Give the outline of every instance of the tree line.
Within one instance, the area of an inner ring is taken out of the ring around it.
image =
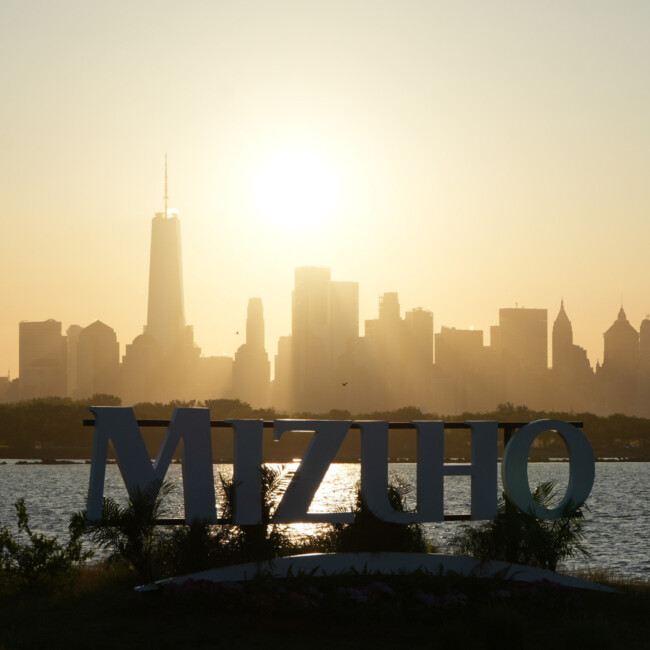
[[[504,422],[525,422],[546,418],[583,422],[583,431],[591,443],[597,458],[628,458],[638,460],[650,460],[650,419],[618,414],[603,417],[588,413],[534,411],[523,405],[500,404],[490,412],[468,412],[452,415],[425,413],[415,406],[406,406],[397,410],[355,414],[344,410],[333,410],[326,413],[284,413],[269,409],[256,409],[238,399],[216,399],[204,401],[174,401],[167,403],[141,403],[133,406],[137,419],[170,419],[176,407],[208,407],[212,420],[239,419],[256,419],[271,420],[289,417],[303,419],[340,419],[404,421],[433,419],[446,421],[493,420]],[[110,395],[95,395],[86,400],[73,400],[69,398],[43,398],[4,404],[0,404],[0,456],[6,458],[26,457],[45,458],[90,458],[92,446],[93,428],[83,425],[83,419],[93,419],[87,406],[119,406],[120,398]],[[279,442],[273,442],[271,429],[265,431],[265,454],[268,461],[284,461],[301,457],[308,443],[308,435],[287,433]],[[390,454],[392,460],[415,460],[415,432],[408,430],[391,431]],[[445,450],[447,458],[467,458],[470,445],[468,430],[451,430],[446,433]],[[538,439],[531,453],[533,458],[562,457],[566,451],[558,436],[549,432]],[[228,429],[213,430],[213,446],[215,459],[229,461],[232,454],[232,435]],[[338,460],[356,460],[360,454],[359,430],[351,430],[339,454]],[[165,433],[164,428],[142,428],[145,442],[154,457]]]

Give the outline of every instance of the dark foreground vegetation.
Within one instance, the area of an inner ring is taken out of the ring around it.
[[[0,649],[5,650],[56,648],[295,648],[531,648],[612,648],[647,647],[650,584],[618,582],[605,575],[584,576],[616,586],[618,593],[572,590],[551,582],[517,583],[498,575],[488,579],[423,574],[389,576],[359,573],[321,577],[301,573],[282,580],[264,577],[264,567],[277,556],[306,551],[431,551],[418,525],[389,524],[375,519],[358,496],[355,523],[333,527],[321,535],[296,542],[268,522],[277,501],[278,472],[263,467],[263,523],[248,527],[194,525],[168,530],[153,523],[163,513],[168,484],[154,485],[122,506],[106,498],[102,522],[91,526],[80,512],[72,517],[68,542],[30,531],[28,514],[20,500],[15,507],[22,535],[15,536],[4,526],[0,526]],[[552,569],[558,560],[582,551],[581,513],[571,514],[568,528],[502,506],[496,522],[461,531],[454,543],[465,553],[487,558],[500,556],[503,530],[508,528],[517,560]],[[260,562],[261,576],[248,582],[218,584],[194,580],[139,593],[133,587],[156,578],[247,560]],[[109,558],[90,565],[79,541],[86,534]],[[392,485],[387,489],[394,509],[403,510],[407,487]],[[552,485],[541,486],[536,497],[542,503],[552,492]],[[225,482],[226,500],[233,486]]]
[[[134,406],[135,415],[141,419],[169,419],[177,406],[204,406],[210,408],[211,419],[248,418],[271,420],[286,417],[310,419],[376,419],[394,421],[405,421],[425,419],[441,419],[447,421],[462,421],[480,419],[506,421],[531,421],[542,417],[584,422],[583,431],[590,441],[597,458],[650,461],[650,419],[617,414],[604,417],[588,413],[540,412],[507,403],[490,412],[450,414],[422,413],[417,407],[406,407],[393,411],[353,414],[347,411],[336,410],[325,413],[280,413],[270,409],[256,409],[238,400],[218,399],[201,402],[142,403]],[[58,398],[40,399],[0,405],[0,458],[89,458],[91,454],[93,428],[83,426],[82,420],[92,418],[87,405],[119,405],[119,399],[109,395],[97,395],[85,401]],[[266,461],[286,462],[301,456],[308,442],[308,435],[287,433],[279,442],[272,441],[272,432],[268,429],[265,433],[264,450]],[[391,435],[390,460],[415,460],[415,436],[413,431],[392,431]],[[544,460],[566,456],[566,450],[560,438],[550,433],[540,437],[531,451],[532,460]],[[469,450],[469,433],[464,430],[453,430],[446,434],[445,450],[447,458],[466,458]],[[213,434],[213,453],[215,461],[231,461],[233,445],[230,429],[214,429]],[[341,461],[356,461],[359,456],[359,432],[352,429],[344,442],[337,459]],[[143,428],[142,434],[154,458],[165,432],[162,428]]]
[[[614,649],[648,647],[650,591],[648,584],[616,584],[622,591],[616,594],[570,590],[546,582],[528,585],[492,580],[418,575],[393,577],[364,575],[317,578],[299,576],[285,580],[261,579],[247,583],[214,584],[197,582],[149,593],[134,593],[134,578],[119,568],[96,565],[62,580],[49,589],[0,596],[0,648],[7,650],[55,648],[178,648],[357,648],[461,648],[466,649],[511,648],[546,649],[586,647]]]

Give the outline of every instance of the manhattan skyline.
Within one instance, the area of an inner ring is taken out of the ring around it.
[[[98,319],[116,330],[122,348],[141,333],[146,314],[150,215],[162,210],[162,158],[169,152],[170,206],[178,210],[183,224],[185,315],[205,355],[234,355],[242,340],[249,296],[263,299],[266,348],[272,358],[279,338],[289,334],[294,269],[303,266],[329,266],[335,279],[359,282],[359,321],[376,318],[378,298],[386,292],[398,292],[403,310],[422,307],[433,312],[436,333],[442,326],[489,331],[502,307],[545,308],[553,319],[563,299],[571,319],[575,344],[585,347],[593,367],[603,356],[603,335],[622,306],[635,329],[650,310],[646,243],[649,235],[650,115],[650,7],[645,3],[583,2],[545,5],[413,2],[399,7],[392,3],[250,2],[235,6],[216,3],[84,3],[72,1],[60,3],[5,3],[0,10],[1,79],[7,100],[0,107],[0,162],[3,238],[0,260],[4,288],[0,332],[0,374],[18,375],[18,322],[53,319],[86,326]]]

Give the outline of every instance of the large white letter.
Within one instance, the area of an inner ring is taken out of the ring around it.
[[[352,512],[335,513],[309,513],[308,510],[313,498],[350,427],[350,421],[330,421],[326,420],[312,421],[288,420],[275,420],[274,425],[274,437],[277,441],[285,431],[315,431],[302,460],[286,490],[273,518],[273,523],[349,523],[355,518]]]
[[[216,523],[216,513],[209,408],[176,408],[153,467],[132,408],[128,407],[89,407],[96,417],[87,508],[87,518],[91,521],[101,521],[106,459],[109,439],[113,444],[119,468],[131,499],[157,482],[162,484],[179,442],[183,439],[182,470],[186,521],[199,520]]]
[[[444,517],[444,475],[471,475],[471,516],[473,520],[492,519],[497,515],[497,454],[498,422],[478,421],[468,423],[471,427],[471,464],[444,464],[444,421],[419,421],[413,423],[417,428],[417,512],[399,512],[394,510],[388,500],[387,488],[388,474],[388,422],[362,422],[362,447],[361,484],[364,501],[372,512],[379,518],[387,522],[403,523],[443,521]]]
[[[388,483],[388,443],[389,429],[388,422],[376,421],[361,422],[361,488],[363,500],[372,513],[383,521],[403,524],[439,521],[443,520],[443,490],[441,469],[444,462],[444,421],[424,421],[414,423],[417,428],[417,512],[408,512],[396,511],[389,502],[387,487]]]
[[[261,479],[263,435],[263,420],[227,420],[234,426],[233,497],[233,524],[240,525],[259,524],[262,520],[262,484]]]
[[[511,438],[504,451],[502,463],[502,479],[505,492],[511,502],[522,512],[531,514],[540,519],[556,519],[581,506],[590,494],[595,476],[595,460],[590,443],[581,431],[569,423],[563,421],[550,419],[534,421],[520,428]],[[557,507],[550,509],[545,508],[536,503],[532,496],[528,480],[528,461],[531,445],[538,435],[549,430],[557,432],[566,444],[569,458],[569,480],[567,489],[563,499]]]

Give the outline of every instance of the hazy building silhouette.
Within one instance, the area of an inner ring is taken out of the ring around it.
[[[292,377],[293,369],[292,346],[292,336],[280,336],[278,342],[278,349],[274,359],[274,378],[271,384],[272,403],[275,408],[285,412],[291,412],[293,408],[293,384]]]
[[[640,339],[639,334],[629,322],[622,306],[616,320],[604,334],[604,352],[603,363],[597,369],[598,395],[599,411],[605,414],[617,412],[635,414],[638,399],[637,395],[638,381],[640,366]]]
[[[264,321],[262,300],[258,298],[250,298],[248,303],[246,327],[246,342],[237,349],[232,370],[232,389],[234,397],[248,403],[257,408],[268,406],[270,397],[270,362],[264,344]]]
[[[292,297],[291,375],[292,409],[300,411],[323,412],[335,407],[339,390],[346,379],[341,374],[341,355],[352,346],[358,337],[358,284],[351,282],[332,282],[329,267],[302,267],[295,270],[295,286]]]
[[[638,382],[636,400],[635,413],[642,417],[650,417],[650,318],[646,317],[641,323],[639,333],[639,365]]]
[[[43,322],[30,322],[24,321],[19,323],[19,396],[21,400],[50,396],[65,397],[67,393],[67,353],[66,338],[62,334],[62,323],[51,319]]]
[[[293,405],[296,410],[317,412],[324,410],[330,401],[333,388],[331,372],[331,310],[330,293],[331,281],[329,268],[304,267],[295,269],[295,286],[292,296],[292,351]]]
[[[356,368],[355,391],[355,403],[359,403],[363,411],[395,409],[404,406],[415,406],[424,410],[433,408],[434,402],[433,379],[433,314],[426,309],[417,308],[407,312],[402,320],[398,295],[394,292],[388,292],[379,297],[378,318],[365,320],[365,334],[356,347],[354,362]],[[354,403],[348,409],[354,410]]]
[[[433,370],[433,347],[434,343],[433,322],[433,314],[428,310],[421,308],[416,308],[406,312],[402,327],[402,359],[403,391],[402,400],[405,405],[411,405],[419,407],[422,411],[433,410],[433,396],[432,392]]]
[[[131,346],[127,345],[122,372],[123,399],[126,404],[131,402],[129,395],[143,395],[143,389],[136,387],[140,377],[147,377],[152,367],[157,367],[159,375],[156,380],[147,381],[148,388],[144,395],[145,401],[169,401],[173,399],[192,399],[198,389],[197,382],[197,366],[201,350],[194,345],[193,328],[185,324],[181,251],[180,223],[175,212],[167,208],[167,162],[165,158],[165,211],[156,214],[152,221],[147,323],[144,329],[144,335],[151,338],[158,347],[152,345],[148,339],[136,338]],[[132,362],[128,358],[130,354],[135,355]]]
[[[119,375],[120,371],[119,346],[114,330],[100,321],[96,321],[90,325],[82,329],[78,337],[76,354],[77,358],[77,387],[73,395],[80,399],[88,397],[94,394],[103,394],[118,395],[120,391],[119,382]]]
[[[152,220],[147,322],[144,332],[150,335],[162,346],[164,354],[168,356],[176,353],[182,342],[183,333],[186,326],[185,320],[182,278],[180,224],[177,215],[159,212]]]
[[[331,353],[333,396],[332,408],[351,410],[354,406],[354,373],[352,361],[355,349],[359,341],[359,286],[357,282],[343,281],[332,281],[331,286]]]
[[[73,397],[76,395],[77,387],[77,347],[80,334],[83,328],[79,325],[73,324],[68,327],[66,331],[67,345],[67,386],[68,396]]]
[[[497,397],[491,374],[492,366],[491,362],[492,358],[484,346],[483,331],[470,329],[459,329],[442,326],[440,332],[435,335],[435,381],[436,411],[442,413],[460,413],[467,411],[489,410],[495,406]]]
[[[614,372],[624,374],[635,374],[638,368],[640,356],[639,339],[639,334],[629,322],[622,306],[617,319],[604,334],[604,354],[602,368]]]
[[[558,314],[554,322],[552,334],[552,382],[549,399],[553,408],[562,410],[577,411],[587,410],[594,407],[594,374],[592,370],[585,350],[573,343],[573,330],[562,300]]]
[[[366,367],[365,377],[366,381],[365,390],[372,398],[372,408],[377,409],[391,409],[401,406],[401,397],[403,393],[402,354],[402,322],[398,294],[394,292],[388,292],[379,297],[378,318],[365,320],[365,357],[362,361]]]
[[[524,404],[532,408],[540,408],[547,403],[550,378],[548,371],[548,336],[547,309],[518,308],[500,308],[499,313],[499,325],[491,327],[490,344],[494,372],[498,382],[497,393],[499,402],[511,402],[515,404]]]
[[[203,400],[210,399],[229,398],[232,390],[233,372],[233,361],[232,357],[225,355],[219,355],[215,356],[203,356],[198,359],[195,378],[196,391],[193,398]]]
[[[639,348],[640,355],[639,356],[640,367],[645,371],[650,371],[650,318],[646,317],[641,323],[640,327]]]
[[[571,350],[573,346],[573,335],[572,326],[564,308],[564,304],[562,299],[559,313],[554,322],[552,333],[552,368],[559,372],[568,371],[571,365]]]
[[[127,344],[125,354],[122,361],[121,382],[121,392],[122,402],[126,405],[132,405],[140,402],[155,401],[162,392],[163,374],[164,368],[162,347],[150,334],[141,334],[135,338],[131,344]]]
[[[357,282],[333,281],[330,286],[331,296],[331,348],[332,362],[335,369],[339,367],[341,357],[349,351],[359,338],[359,286]]]
[[[491,326],[491,348],[500,351],[507,362],[524,369],[541,371],[548,368],[548,353],[547,336],[548,330],[546,309],[532,309],[520,307],[516,308],[500,308],[499,313],[499,326]]]
[[[9,374],[5,376],[0,377],[0,403],[8,403],[17,401],[19,398],[19,381],[16,379],[12,380]]]

